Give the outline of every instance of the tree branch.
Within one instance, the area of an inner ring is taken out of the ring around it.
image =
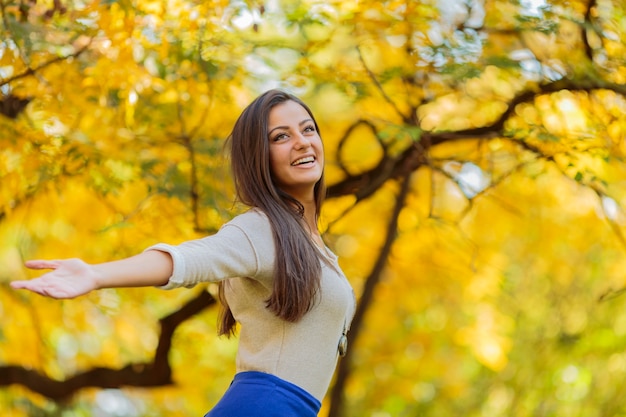
[[[80,55],[87,50],[91,43],[91,38],[88,43],[73,53],[65,56],[60,56],[43,63],[36,67],[32,68],[30,67],[21,73],[11,77],[4,79],[0,79],[0,87],[1,87],[19,79],[27,77],[35,74],[39,71],[47,67],[70,58],[76,58]]]
[[[375,264],[366,280],[351,327],[348,337],[348,345],[351,346],[346,355],[338,364],[336,379],[331,392],[330,407],[328,417],[338,417],[343,406],[344,400],[344,390],[345,384],[350,374],[351,358],[354,351],[354,342],[357,338],[361,330],[365,315],[372,304],[375,289],[380,280],[388,259],[393,243],[396,240],[398,220],[400,213],[405,204],[406,199],[411,187],[411,174],[408,170],[403,178],[400,191],[396,198],[396,202],[387,227],[386,237]]]
[[[360,200],[368,197],[378,190],[387,180],[397,178],[405,167],[412,167],[414,171],[428,162],[427,153],[431,147],[454,140],[473,139],[487,139],[505,136],[505,123],[514,113],[517,106],[522,103],[530,102],[540,95],[553,93],[564,90],[589,92],[600,89],[608,89],[626,96],[626,85],[608,82],[591,76],[589,78],[576,80],[564,79],[540,85],[534,90],[523,91],[511,100],[505,111],[501,114],[499,118],[489,125],[481,127],[456,131],[440,131],[422,132],[419,148],[415,143],[398,156],[394,157],[384,154],[378,165],[371,169],[358,174],[347,175],[344,179],[328,187],[328,197],[334,197],[353,194]],[[526,143],[520,141],[520,146],[537,153],[537,149]]]
[[[368,75],[378,90],[381,94],[383,98],[394,110],[402,119],[406,123],[411,122],[412,118],[402,113],[401,111],[395,103],[386,93],[382,85],[378,80],[376,76],[371,70],[366,63],[362,54],[361,48],[357,46],[357,50],[359,58]]]
[[[375,125],[371,121],[364,119],[358,119],[348,127],[342,136],[339,140],[337,147],[336,153],[337,157],[337,163],[340,169],[346,174],[351,175],[347,167],[342,158],[343,150],[346,145],[347,141],[355,130],[362,125],[366,126],[372,133],[381,147],[383,152],[383,160],[387,155],[387,150],[382,141],[377,130]]]
[[[583,41],[585,53],[590,62],[594,62],[594,58],[593,49],[591,45],[588,33],[588,29],[593,29],[593,24],[592,20],[593,18],[592,14],[592,10],[597,7],[596,0],[589,0],[586,6],[586,10],[584,16],[584,23],[581,28],[581,37]]]
[[[203,290],[194,298],[189,301],[178,310],[160,320],[161,331],[153,362],[133,363],[118,369],[95,367],[64,380],[56,380],[35,370],[23,366],[11,365],[0,367],[0,386],[8,386],[14,384],[21,385],[54,401],[65,401],[80,390],[88,387],[107,388],[119,388],[124,386],[147,387],[165,386],[173,383],[171,376],[172,372],[168,357],[172,343],[172,336],[179,325],[204,309],[216,303],[215,298],[207,292]]]

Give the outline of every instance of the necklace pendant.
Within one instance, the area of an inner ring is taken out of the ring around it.
[[[338,348],[338,352],[341,357],[345,356],[347,352],[348,346],[348,340],[345,334],[342,334],[342,335],[339,340]]]

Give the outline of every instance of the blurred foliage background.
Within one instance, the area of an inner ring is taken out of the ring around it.
[[[626,211],[626,6],[619,0],[434,0],[430,1],[166,0],[0,0],[0,406],[3,416],[201,416],[218,400],[233,376],[236,341],[217,338],[213,285],[165,292],[155,289],[104,290],[73,301],[56,301],[9,289],[10,280],[35,276],[22,267],[24,259],[80,257],[92,263],[134,254],[159,241],[175,243],[212,233],[237,212],[223,144],[238,114],[251,99],[268,88],[283,87],[302,97],[315,111],[326,147],[329,198],[322,217],[325,239],[338,255],[359,299],[348,355],[341,361],[320,415],[332,417],[469,416],[626,416],[626,335]]]

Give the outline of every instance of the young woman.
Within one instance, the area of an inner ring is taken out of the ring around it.
[[[325,192],[323,147],[317,124],[310,109],[297,97],[279,90],[271,90],[258,97],[245,109],[235,124],[230,137],[232,168],[238,199],[251,209],[227,223],[214,235],[176,245],[158,244],[133,257],[111,262],[90,265],[78,259],[27,261],[26,266],[33,269],[53,269],[39,278],[11,283],[14,288],[25,289],[54,298],[73,298],[101,288],[155,286],[163,288],[190,287],[202,282],[219,282],[223,308],[219,333],[230,336],[239,322],[240,334],[236,375],[224,396],[205,417],[259,416],[272,417],[316,416],[333,375],[338,355],[345,353],[347,332],[355,310],[354,295],[333,254],[323,243],[318,230],[317,222]]]

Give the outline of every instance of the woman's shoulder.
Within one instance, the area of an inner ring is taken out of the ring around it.
[[[242,224],[265,223],[269,223],[267,215],[261,210],[257,208],[251,208],[244,212],[235,216],[226,224]]]
[[[244,236],[251,245],[257,255],[257,259],[267,263],[267,267],[273,269],[273,260],[275,256],[273,241],[273,235],[270,223],[265,213],[257,209],[251,209],[243,213],[238,215],[231,220],[222,227],[222,231],[231,235]]]
[[[234,226],[241,229],[248,234],[259,234],[264,235],[271,231],[271,226],[268,217],[262,210],[256,208],[252,208],[247,211],[234,217],[234,218],[224,225],[226,226]]]

